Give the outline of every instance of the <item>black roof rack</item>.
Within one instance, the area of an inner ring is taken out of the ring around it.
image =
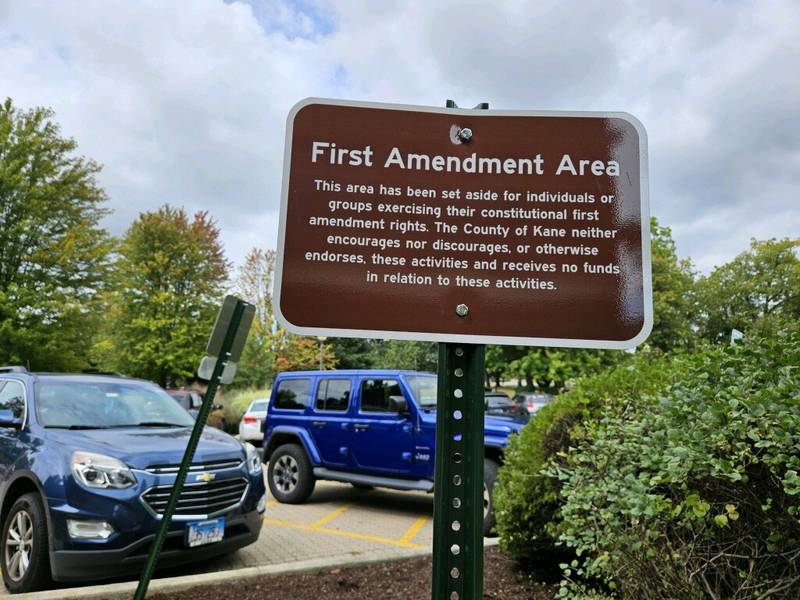
[[[0,373],[28,373],[27,367],[22,366],[0,366]]]

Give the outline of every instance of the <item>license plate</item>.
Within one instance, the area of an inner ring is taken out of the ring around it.
[[[222,540],[224,536],[224,528],[225,518],[218,518],[201,522],[188,524],[186,536],[186,543],[188,547],[194,547],[218,542]]]

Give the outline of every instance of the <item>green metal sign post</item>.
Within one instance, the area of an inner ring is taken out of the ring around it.
[[[449,343],[439,343],[434,500],[434,519],[432,600],[481,600],[483,596],[483,527],[484,505],[483,475],[484,445],[484,375],[485,347],[481,345]],[[467,314],[469,308],[461,304],[457,309],[458,315]],[[475,109],[488,109],[488,103],[480,103]],[[446,106],[450,108],[458,108],[452,100],[448,100]]]
[[[483,598],[483,545],[484,373],[484,345],[441,343],[439,347],[434,506],[433,573],[432,600],[479,600]]]
[[[232,296],[227,296],[219,315],[209,343],[209,350],[213,351],[217,358],[200,408],[167,504],[163,514],[144,569],[134,596],[134,600],[144,600],[151,579],[178,500],[186,479],[189,467],[193,458],[225,368],[238,359],[247,336],[255,309],[252,305]]]

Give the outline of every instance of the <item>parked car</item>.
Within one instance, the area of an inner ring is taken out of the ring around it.
[[[187,390],[183,388],[173,388],[165,390],[169,395],[195,419],[202,404],[203,399],[200,393],[196,390]],[[223,410],[224,407],[220,404],[213,404],[209,413],[207,421],[207,425],[223,430],[225,429],[225,422]]]
[[[36,374],[19,367],[0,368],[0,499],[2,526],[0,555],[4,583],[10,592],[27,592],[45,587],[49,574],[58,582],[97,580],[141,572],[171,490],[195,421],[160,387],[150,382],[117,376]],[[266,498],[262,466],[255,448],[215,429],[205,428],[161,553],[158,567],[170,567],[232,552],[258,540]]]
[[[514,420],[524,425],[528,422],[529,416],[527,412],[520,411],[517,406],[508,395],[503,392],[497,392],[485,391],[485,414],[497,417],[501,417]]]
[[[317,371],[280,373],[276,378],[269,403],[264,440],[264,455],[269,461],[267,482],[275,499],[283,503],[302,503],[311,495],[317,479],[348,482],[356,486],[384,487],[402,490],[433,491],[434,481],[437,377],[431,373],[384,370],[363,371]],[[509,436],[520,431],[521,424],[509,419],[485,416],[484,461],[484,533],[488,533],[494,525],[492,494],[497,474]]]
[[[520,392],[515,395],[513,399],[514,402],[517,406],[520,413],[527,413],[531,415],[533,414],[553,399],[552,395],[542,392]]]
[[[267,415],[267,407],[269,402],[269,398],[255,399],[249,406],[245,412],[239,424],[239,436],[240,440],[257,442],[260,446],[264,436],[264,429],[263,424]]]

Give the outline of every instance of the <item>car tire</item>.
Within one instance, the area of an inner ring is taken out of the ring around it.
[[[304,449],[296,444],[284,444],[276,449],[270,457],[268,471],[268,484],[272,495],[278,502],[288,504],[299,504],[305,502],[313,492],[316,483],[311,464]]]
[[[28,493],[19,497],[13,504],[6,517],[2,530],[2,576],[6,587],[10,593],[24,593],[45,589],[51,582],[49,558],[49,546],[47,522],[45,510],[41,497],[35,493]],[[27,562],[27,568],[23,567],[22,559]]]
[[[485,537],[493,535],[496,523],[494,509],[493,494],[499,468],[499,464],[493,460],[488,458],[484,458],[484,480],[483,497],[484,507],[483,534]]]

